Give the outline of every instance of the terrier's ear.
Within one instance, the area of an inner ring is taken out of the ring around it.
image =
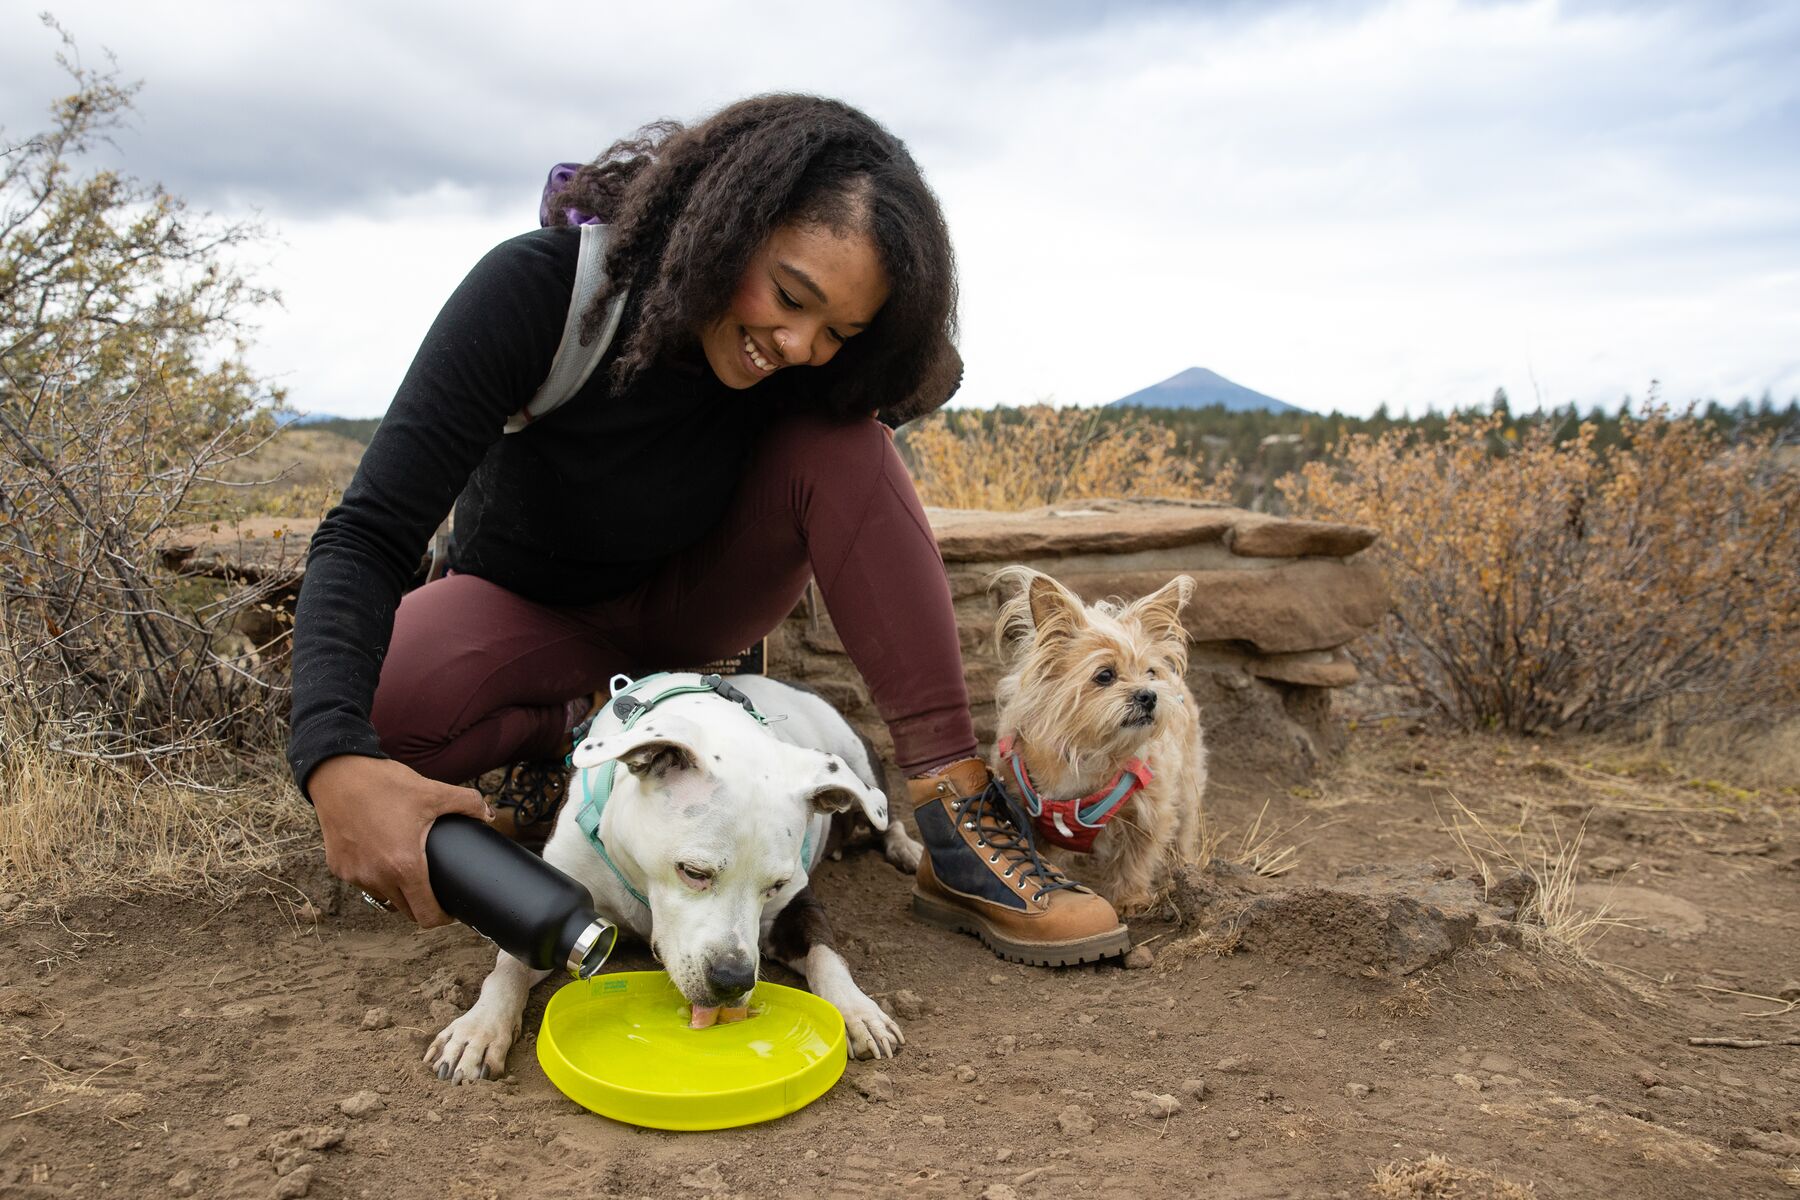
[[[1030,613],[1040,643],[1053,638],[1071,636],[1087,622],[1081,600],[1061,584],[1047,575],[1037,574],[1030,581],[1028,592]]]
[[[1184,574],[1175,577],[1156,591],[1132,603],[1119,615],[1122,621],[1136,619],[1147,635],[1156,640],[1173,642],[1185,648],[1188,641],[1188,634],[1179,614],[1191,597],[1196,585],[1191,577]]]

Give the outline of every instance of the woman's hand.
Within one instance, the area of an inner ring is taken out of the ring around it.
[[[328,869],[337,877],[389,902],[423,928],[451,923],[431,892],[424,850],[427,833],[438,817],[456,812],[489,822],[494,814],[482,796],[472,789],[429,780],[396,760],[342,754],[319,763],[306,782],[323,834]]]

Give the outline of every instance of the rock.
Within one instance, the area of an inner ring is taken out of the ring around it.
[[[428,1006],[428,1012],[432,1023],[440,1025],[447,1025],[459,1017],[464,1010],[457,1004],[445,999],[433,999]]]
[[[360,1022],[360,1029],[370,1031],[387,1029],[393,1025],[393,1019],[386,1007],[371,1007],[365,1011]]]
[[[228,1129],[245,1129],[252,1123],[252,1118],[249,1114],[240,1112],[229,1115],[223,1119],[223,1123]]]
[[[441,1124],[443,1119],[440,1113],[434,1110],[426,1112],[424,1120],[428,1123],[433,1124]]]
[[[1276,1098],[1275,1093],[1272,1088],[1266,1086],[1259,1089],[1256,1098],[1260,1103],[1272,1103]]]
[[[1014,1053],[1017,1047],[1017,1037],[1013,1035],[1003,1035],[998,1039],[992,1052],[995,1057],[1007,1057]]]
[[[978,1074],[975,1068],[967,1064],[963,1064],[955,1067],[954,1076],[958,1082],[967,1084],[977,1082]]]
[[[1739,1129],[1733,1131],[1728,1138],[1728,1145],[1734,1148],[1752,1149],[1783,1157],[1800,1156],[1800,1138],[1784,1132],[1775,1132],[1753,1129]]]
[[[363,1118],[385,1109],[385,1101],[375,1092],[368,1090],[362,1090],[339,1102],[338,1108],[344,1115],[354,1118]]]
[[[1781,985],[1776,994],[1781,1000],[1800,1000],[1800,979],[1790,979]]]
[[[1180,1112],[1182,1108],[1180,1101],[1173,1095],[1152,1093],[1146,1090],[1140,1090],[1131,1092],[1132,1098],[1142,1103],[1150,1116],[1166,1119]]]
[[[1225,541],[1232,553],[1239,556],[1280,558],[1314,556],[1347,557],[1367,548],[1377,540],[1379,532],[1371,527],[1306,520],[1276,518],[1258,522],[1244,521],[1235,526]]]
[[[1316,1039],[1322,1040],[1326,1039],[1328,1035],[1326,1030],[1322,1028],[1318,1028],[1313,1031],[1312,1036]]]
[[[308,900],[295,910],[295,918],[303,923],[316,925],[323,915],[320,910]]]
[[[1475,878],[1456,878],[1450,870],[1428,863],[1343,868],[1331,885],[1294,886],[1243,872],[1229,872],[1217,864],[1177,871],[1174,903],[1202,930],[1229,928],[1240,950],[1349,975],[1408,975],[1445,961],[1462,948],[1493,941],[1517,942],[1522,935],[1512,920],[1518,908],[1510,899],[1497,904]]]
[[[1014,1187],[1004,1183],[991,1183],[984,1186],[978,1194],[978,1200],[1019,1200],[1020,1195]]]
[[[1077,1015],[1077,1024],[1083,1026],[1089,1026],[1094,1024],[1097,1019],[1093,1014],[1085,1013]]]
[[[1242,1134],[1240,1130],[1236,1128],[1228,1128],[1225,1135],[1227,1140],[1235,1142],[1241,1138]]]
[[[859,1073],[852,1081],[853,1088],[871,1102],[883,1103],[892,1101],[896,1093],[892,1078],[882,1071],[871,1071],[866,1073]]]
[[[187,1197],[193,1195],[198,1185],[198,1180],[195,1172],[189,1169],[182,1169],[169,1178],[166,1183],[166,1189],[173,1195],[179,1197]]]
[[[313,1182],[316,1169],[313,1164],[305,1164],[297,1167],[279,1180],[274,1193],[277,1200],[294,1200],[306,1196]]]
[[[1617,856],[1607,855],[1596,855],[1587,859],[1586,865],[1593,873],[1607,876],[1621,874],[1629,869],[1629,864]]]
[[[1249,661],[1248,669],[1255,677],[1289,684],[1327,688],[1347,687],[1356,683],[1359,675],[1356,665],[1343,647],[1329,650],[1315,650],[1284,654],[1256,656]]]
[[[1365,1099],[1373,1092],[1371,1085],[1359,1082],[1350,1082],[1345,1085],[1344,1091],[1347,1097],[1354,1099]]]
[[[432,973],[419,987],[420,995],[427,1000],[445,1000],[461,1008],[468,1007],[468,998],[461,979],[454,971],[448,968],[440,968]]]
[[[10,913],[23,902],[23,894],[16,892],[0,893],[0,913]]]
[[[1456,1073],[1452,1078],[1453,1082],[1458,1086],[1467,1090],[1478,1092],[1482,1090],[1484,1085],[1478,1078],[1464,1073]]]
[[[1184,1079],[1180,1086],[1182,1093],[1197,1101],[1202,1101],[1206,1099],[1209,1091],[1208,1086],[1204,1078],[1197,1078]]]
[[[1147,969],[1154,964],[1154,954],[1148,945],[1141,944],[1133,947],[1124,957],[1124,966],[1129,970],[1140,970]]]
[[[920,1116],[920,1123],[927,1131],[943,1132],[946,1127],[946,1121],[942,1115],[932,1114],[928,1114]]]
[[[728,1185],[723,1176],[718,1162],[713,1161],[690,1173],[681,1175],[678,1180],[682,1187],[709,1192],[721,1192],[727,1190]]]
[[[1000,1148],[995,1155],[995,1161],[1002,1163],[1009,1161],[1014,1155],[1013,1149],[1009,1148]]]
[[[342,1144],[346,1132],[342,1127],[326,1126],[305,1128],[302,1144],[310,1150],[323,1151],[335,1148]]]
[[[218,1008],[218,1015],[228,1020],[255,1020],[267,1015],[266,1005],[254,1002],[230,1002]]]
[[[1062,1108],[1057,1117],[1057,1125],[1065,1137],[1086,1137],[1096,1130],[1096,1121],[1081,1107],[1074,1104]]]
[[[914,991],[902,989],[894,993],[893,1000],[896,1017],[907,1020],[918,1019],[927,1013],[925,1003]]]
[[[1660,1076],[1655,1072],[1647,1068],[1636,1071],[1634,1077],[1643,1088],[1651,1088],[1663,1082]]]
[[[1237,1055],[1220,1058],[1214,1065],[1215,1070],[1227,1073],[1248,1073],[1254,1070],[1252,1059],[1246,1055]]]
[[[1007,978],[1004,974],[998,973],[992,973],[988,978],[989,985],[1003,985],[1007,982]]]
[[[148,1109],[148,1101],[142,1093],[135,1091],[123,1091],[111,1097],[104,1106],[106,1112],[109,1116],[120,1119],[127,1119],[142,1115]]]
[[[1380,568],[1371,561],[1340,562],[1312,559],[1261,570],[1186,570],[1196,583],[1194,597],[1181,613],[1184,625],[1195,642],[1245,643],[1264,656],[1315,650],[1331,650],[1355,640],[1380,622],[1388,608],[1388,592]],[[1146,595],[1168,581],[1171,571],[1114,571],[1096,575],[1064,574],[1058,578],[1088,603],[1112,594],[1127,597]]]
[[[1392,1051],[1397,1043],[1392,1039],[1382,1039],[1378,1044],[1378,1050],[1385,1053]]]

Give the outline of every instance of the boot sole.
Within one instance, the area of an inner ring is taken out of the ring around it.
[[[1035,966],[1068,966],[1094,962],[1124,954],[1131,948],[1128,928],[1122,924],[1112,931],[1066,942],[1044,942],[1022,941],[1000,933],[979,917],[963,909],[928,896],[915,889],[911,898],[914,915],[928,923],[954,932],[974,935],[1000,958]]]

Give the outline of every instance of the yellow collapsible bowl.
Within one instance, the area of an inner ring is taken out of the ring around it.
[[[548,1078],[569,1098],[603,1116],[636,1125],[673,1130],[720,1129],[771,1120],[800,1109],[828,1091],[846,1069],[847,1043],[843,1018],[832,1004],[806,991],[760,981],[751,995],[747,1019],[697,1030],[689,1028],[690,1006],[664,972],[620,972],[566,984],[548,1001],[537,1041],[538,1059]]]

